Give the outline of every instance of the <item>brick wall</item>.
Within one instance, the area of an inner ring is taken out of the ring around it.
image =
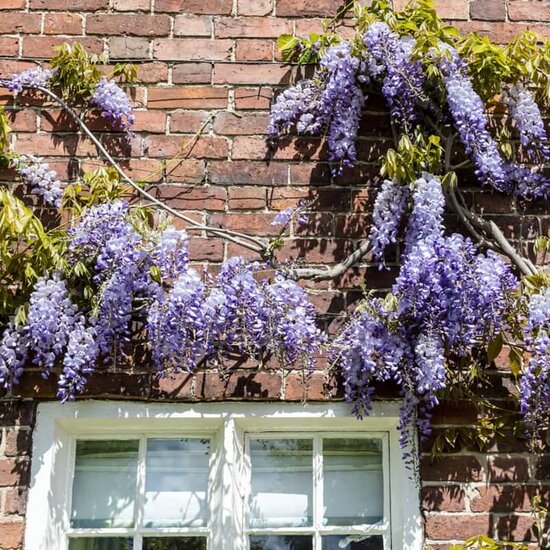
[[[139,65],[138,84],[131,89],[137,115],[136,134],[129,142],[97,125],[102,138],[134,178],[150,177],[151,189],[170,205],[205,223],[262,235],[274,234],[271,222],[275,213],[302,198],[314,199],[314,214],[305,228],[291,228],[280,258],[302,259],[315,265],[334,264],[352,251],[369,230],[377,158],[389,144],[388,119],[382,104],[369,100],[359,148],[362,163],[336,180],[331,178],[323,143],[317,140],[286,141],[273,153],[265,147],[267,112],[274,92],[299,76],[303,69],[281,64],[274,40],[281,33],[305,34],[319,30],[322,18],[336,13],[341,0],[0,0],[0,78],[50,58],[53,45],[76,39],[92,52],[107,52],[112,61],[131,61]],[[448,541],[480,533],[533,541],[528,498],[539,491],[548,500],[550,488],[550,455],[531,456],[518,441],[507,446],[495,443],[489,455],[465,449],[432,465],[426,452],[422,462],[423,494],[427,536],[436,548],[448,548]],[[235,358],[225,379],[209,369],[168,380],[156,380],[136,362],[107,375],[98,375],[87,391],[87,397],[132,398],[162,400],[253,399],[301,400],[304,396],[301,372],[282,372],[277,364],[258,365]],[[16,394],[0,403],[0,548],[18,548],[21,540],[34,399],[55,397],[55,384],[29,370]],[[14,102],[6,93],[0,96],[12,116],[17,151],[42,155],[67,182],[98,163],[93,146],[74,133],[74,127],[53,108],[39,108],[27,101]],[[502,43],[527,27],[550,38],[550,0],[444,0],[439,3],[439,13],[465,31],[477,30]],[[327,325],[335,327],[360,296],[359,286],[364,280],[369,288],[384,289],[390,285],[400,256],[397,247],[388,258],[389,272],[381,272],[367,261],[332,283],[304,283]],[[550,232],[547,204],[525,204],[473,187],[466,195],[476,210],[496,221],[517,244],[531,253],[534,237]],[[192,231],[191,254],[195,263],[216,265],[233,254],[251,255],[221,240]],[[309,380],[306,397],[315,401],[342,397],[338,383],[322,364]],[[441,408],[434,420],[439,427],[476,422],[467,406]],[[182,160],[162,169],[161,164],[183,148]],[[395,0],[395,8],[403,7],[405,0]]]

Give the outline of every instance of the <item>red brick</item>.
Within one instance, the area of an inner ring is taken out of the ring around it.
[[[271,14],[273,10],[274,0],[238,0],[237,9],[238,15],[250,15],[263,16]]]
[[[138,67],[137,82],[144,83],[151,83],[166,82],[168,77],[168,65],[162,62],[150,62],[146,63],[141,63]]]
[[[113,397],[117,398],[124,397],[149,398],[151,385],[151,379],[149,374],[143,374],[124,372],[116,372],[96,371],[90,378],[82,393],[84,397]]]
[[[219,399],[228,398],[251,399],[278,399],[281,395],[281,381],[278,374],[265,372],[255,372],[251,373],[244,371],[234,371],[229,373],[225,379],[221,378],[219,373],[201,373],[197,374],[195,386],[195,397],[201,399]]]
[[[44,19],[44,34],[61,34],[78,35],[82,34],[83,28],[83,19],[81,15],[69,13],[62,14],[52,13],[46,13]]]
[[[29,464],[27,459],[19,460],[4,458],[5,459],[0,458],[0,487],[23,485],[22,486],[27,485],[29,476]]]
[[[529,25],[518,23],[492,22],[475,21],[469,22],[464,22],[458,21],[456,25],[462,33],[472,32],[476,32],[489,38],[499,44],[504,44],[512,40],[515,36],[528,29],[547,38],[550,36],[550,27],[543,25]]]
[[[236,61],[271,61],[273,58],[273,53],[274,45],[273,41],[267,40],[244,39],[236,41],[235,56]]]
[[[510,20],[549,22],[550,20],[550,4],[546,1],[512,1],[508,3],[508,12]]]
[[[345,235],[349,238],[355,238],[360,239],[368,237],[372,224],[372,215],[358,215],[354,214],[352,215],[340,215],[336,216],[334,234],[337,235]],[[365,259],[370,257],[366,256]]]
[[[282,34],[287,34],[292,32],[292,27],[291,22],[277,17],[236,17],[227,17],[225,18],[217,18],[215,21],[215,36],[219,38],[276,38]]]
[[[210,117],[210,113],[203,111],[190,111],[186,112],[175,112],[170,115],[170,132],[193,133],[193,134],[199,131]]]
[[[152,392],[151,396],[156,399],[160,398],[187,399],[191,399],[193,395],[194,378],[192,374],[182,372],[175,374],[169,374],[160,377],[153,384]]]
[[[431,512],[461,512],[465,510],[464,498],[465,494],[463,489],[458,485],[444,487],[436,486],[430,486],[422,488],[421,494],[422,502],[422,509]]]
[[[155,6],[155,11],[158,12],[181,13],[181,12],[201,14],[214,14],[227,15],[231,13],[232,7],[232,0],[157,0]]]
[[[287,65],[279,64],[259,65],[235,63],[222,64],[218,63],[214,65],[213,82],[219,84],[272,84],[285,85],[290,82],[291,72]]]
[[[212,65],[209,63],[187,63],[183,64],[178,64],[173,67],[172,80],[174,84],[201,84],[210,83],[212,79]]]
[[[2,13],[2,17],[0,19],[0,33],[4,34],[27,33],[39,33],[40,31],[42,17],[38,14],[20,13]]]
[[[460,481],[464,482],[481,481],[484,479],[484,473],[480,463],[476,457],[472,456],[445,456],[433,462],[427,457],[422,457],[421,464],[421,478],[425,481]]]
[[[30,0],[29,6],[31,10],[54,10],[86,12],[92,12],[109,8],[109,0]]]
[[[324,373],[320,372],[314,372],[309,375],[305,372],[292,372],[285,376],[285,401],[323,401],[327,400],[327,394],[325,385],[326,377]]]
[[[9,57],[14,57],[18,55],[19,49],[19,39],[15,37],[0,37],[0,56]]]
[[[209,173],[210,181],[214,183],[233,185],[231,184],[268,185],[286,185],[288,180],[288,168],[285,164],[242,161],[234,161],[230,162],[214,162],[209,165]]]
[[[77,152],[81,154],[96,155],[95,147],[90,143],[83,139],[79,139],[78,136],[71,135],[55,136],[43,134],[38,135],[22,134],[18,136],[17,147],[18,153],[29,154],[36,154],[38,150],[42,156],[72,156]]]
[[[210,187],[203,187],[162,184],[154,190],[151,189],[148,191],[158,198],[163,200],[173,208],[178,209],[185,210],[224,211],[227,196],[227,190],[223,188],[208,186]]]
[[[208,137],[200,137],[194,142],[192,146],[186,148],[186,154],[194,158],[200,158],[221,159],[227,157],[228,153],[228,143],[224,138]],[[146,154],[153,158],[168,158],[172,157],[181,150],[182,146],[185,142],[181,136],[150,136],[145,140],[146,148]]]
[[[228,205],[230,210],[245,210],[264,209],[266,202],[266,189],[254,187],[230,187],[228,191]]]
[[[530,516],[510,515],[506,516],[494,517],[493,523],[495,526],[496,536],[501,540],[506,540],[511,542],[516,541],[535,541],[536,539],[534,524],[534,518]],[[550,526],[548,520],[545,526],[545,532]]]
[[[550,488],[546,487],[538,487],[528,486],[521,484],[514,485],[497,485],[485,486],[476,488],[476,494],[471,500],[470,508],[474,512],[489,512],[500,513],[523,512],[530,512],[532,499],[537,495],[541,497],[543,502],[550,502]]]
[[[270,207],[276,210],[282,210],[289,207],[295,206],[299,200],[310,200],[314,201],[311,207],[312,210],[349,211],[350,207],[350,190],[345,188],[340,188],[336,189],[332,188],[319,188],[312,189],[296,187],[275,188],[271,194],[269,203]]]
[[[470,12],[472,19],[491,21],[504,21],[506,16],[506,10],[504,0],[474,0],[470,5]]]
[[[86,21],[86,34],[113,35],[118,36],[124,34],[128,35],[151,36],[159,37],[168,35],[170,28],[170,20],[167,15],[125,14],[98,14],[94,15],[88,15]]]
[[[290,16],[305,17],[312,16],[331,17],[335,15],[342,4],[341,0],[302,0],[298,2],[295,0],[276,0],[276,13],[280,16]]]
[[[477,422],[479,413],[478,410],[474,404],[466,401],[459,402],[443,402],[433,410],[432,425],[444,425],[448,424],[459,425],[470,425]]]
[[[53,48],[67,42],[67,38],[55,37],[24,37],[23,42],[23,56],[40,59],[48,59],[57,54]],[[81,45],[90,53],[100,54],[103,50],[103,42],[98,38],[89,38],[85,37],[78,40]]]
[[[221,262],[224,258],[224,241],[220,239],[192,237],[189,242],[189,252],[191,261],[200,261]]]
[[[110,38],[109,43],[109,51],[111,60],[122,59],[140,59],[149,58],[150,40],[142,37],[124,36]],[[142,68],[139,66],[138,71]]]
[[[204,183],[206,170],[205,165],[205,161],[193,159],[180,159],[173,162],[167,161],[166,176],[167,181],[181,181],[187,183]]]
[[[2,0],[2,2],[0,2],[0,10],[17,9],[24,9],[26,6],[26,0]]]
[[[235,103],[237,109],[268,109],[271,104],[271,99],[273,94],[271,88],[261,87],[256,87],[252,88],[248,87],[249,88],[239,88],[235,90]]]
[[[489,534],[490,522],[489,515],[458,515],[447,514],[443,515],[431,515],[426,518],[425,527],[426,538],[438,540],[464,540],[467,538],[483,534]]]
[[[166,128],[166,120],[167,116],[165,113],[156,111],[134,111],[136,121],[132,129],[137,132],[160,133],[164,133]]]
[[[19,515],[23,516],[25,513],[28,494],[27,490],[23,488],[17,488],[8,488],[6,492],[4,510],[4,515]]]
[[[286,242],[277,255],[278,261],[303,261],[306,257],[309,263],[318,263],[333,264],[344,259],[357,248],[356,243],[345,239],[313,238],[296,238]]]
[[[529,481],[529,471],[527,459],[518,457],[512,458],[497,456],[496,457],[490,458],[488,462],[488,474],[490,482],[517,481]]]
[[[148,107],[154,109],[172,109],[185,108],[190,109],[221,108],[225,108],[227,105],[228,92],[226,88],[221,88],[202,86],[192,86],[194,87],[154,88],[148,90]]]
[[[217,134],[228,135],[240,135],[263,134],[267,134],[268,118],[267,114],[250,113],[236,114],[228,112],[222,112],[217,115],[214,124],[214,130]]]
[[[468,4],[467,0],[436,0],[436,8],[439,16],[445,19],[468,19]],[[409,0],[393,0],[394,9],[398,10],[402,10],[409,4]]]
[[[153,57],[162,60],[187,61],[212,61],[229,60],[232,44],[232,40],[218,40],[195,38],[189,39],[159,39],[154,41],[153,46]]]
[[[3,550],[17,550],[22,549],[24,533],[24,523],[18,522],[0,521],[0,548]]]
[[[15,400],[13,401],[0,401],[0,427],[13,426],[32,426],[34,423],[37,403],[30,401]]]
[[[270,235],[274,235],[278,233],[278,229],[271,225],[274,216],[270,214],[242,213],[226,213],[224,214],[214,214],[209,217],[209,225],[216,227],[221,227],[232,230],[242,232],[247,232],[248,234],[265,236]]]
[[[113,8],[117,11],[151,11],[151,0],[114,0]]]
[[[175,18],[174,27],[174,36],[211,36],[212,32],[212,18],[207,16],[189,15],[180,15]]]
[[[37,120],[35,111],[27,109],[20,110],[11,110],[6,112],[10,120],[10,125],[13,131],[22,132],[35,132],[37,128]]]
[[[31,432],[26,429],[19,429],[13,428],[6,430],[5,434],[4,455],[10,457],[15,457],[23,455],[30,454],[31,448]]]

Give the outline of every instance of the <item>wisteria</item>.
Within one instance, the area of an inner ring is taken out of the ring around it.
[[[132,108],[128,97],[114,80],[102,77],[96,86],[94,94],[90,102],[101,110],[101,115],[106,119],[114,126],[124,130],[129,130],[135,121],[135,117],[132,113]]]
[[[548,137],[545,128],[541,112],[530,91],[521,86],[512,86],[508,89],[507,96],[511,119],[515,124],[517,130],[519,134],[520,142],[533,161],[548,161],[550,157],[550,149],[548,145]]]
[[[53,71],[49,69],[44,69],[41,67],[36,67],[20,72],[22,73],[13,74],[10,79],[4,81],[4,83],[10,92],[17,94],[22,92],[26,88],[48,87],[51,79],[53,75]]]
[[[28,354],[27,349],[28,341],[25,330],[10,323],[5,329],[0,340],[0,388],[10,389],[19,382],[20,377],[23,373]]]
[[[371,242],[372,250],[374,258],[380,262],[382,262],[385,249],[392,243],[396,243],[399,229],[407,204],[409,195],[408,188],[401,186],[394,180],[385,180],[382,184],[377,196],[373,211],[373,223],[369,238]]]
[[[15,163],[17,171],[25,183],[31,186],[33,192],[42,198],[44,202],[57,208],[61,207],[61,201],[63,193],[57,173],[39,158],[32,156],[22,156],[16,159]]]
[[[295,220],[298,225],[305,225],[308,221],[308,216],[305,210],[309,204],[306,201],[300,200],[295,207],[288,207],[276,214],[271,224],[273,226],[282,226],[283,228],[288,226],[292,220]]]

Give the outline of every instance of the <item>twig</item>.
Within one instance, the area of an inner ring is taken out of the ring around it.
[[[224,229],[214,228],[198,223],[191,218],[170,207],[143,189],[129,177],[82,120],[75,110],[62,99],[49,89],[44,87],[35,87],[40,91],[55,101],[67,112],[72,116],[86,135],[94,144],[98,150],[117,171],[125,182],[129,184],[134,190],[144,198],[153,204],[169,213],[173,216],[186,222],[195,229],[200,229],[212,234],[216,235],[256,252],[263,254],[266,249],[265,243],[258,239],[245,234]]]
[[[349,255],[345,260],[329,269],[313,268],[300,268],[292,269],[289,274],[290,277],[295,280],[304,279],[310,279],[317,282],[335,279],[342,275],[351,267],[364,257],[371,249],[371,244],[368,239],[363,241],[359,248]]]

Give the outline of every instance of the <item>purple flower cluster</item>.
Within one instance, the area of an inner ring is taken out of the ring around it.
[[[40,67],[36,67],[20,72],[22,73],[13,74],[12,77],[4,82],[9,91],[16,94],[21,93],[26,88],[48,87],[51,79],[53,75],[53,71],[48,69],[44,69]]]
[[[40,196],[46,203],[59,208],[61,205],[62,193],[61,184],[55,171],[51,170],[48,164],[42,162],[39,158],[32,156],[22,156],[17,159],[16,168],[19,174],[26,184],[30,185],[34,193]]]
[[[289,207],[277,213],[274,218],[271,224],[273,226],[282,226],[283,228],[288,226],[292,220],[295,220],[298,225],[305,225],[308,221],[308,214],[304,211],[309,204],[301,199],[295,207]]]
[[[10,323],[5,329],[0,340],[0,388],[10,389],[13,385],[17,384],[22,373],[27,359],[28,347],[28,340],[25,331],[22,327],[16,327]]]
[[[508,91],[507,98],[511,117],[514,122],[519,135],[521,145],[526,150],[533,161],[548,161],[550,157],[550,149],[548,146],[548,138],[540,110],[534,99],[533,95],[526,88],[519,86],[512,86]]]
[[[390,113],[395,120],[402,125],[406,125],[416,120],[418,112],[418,105],[425,100],[423,68],[420,61],[413,60],[412,55],[416,44],[412,37],[400,37],[390,29],[386,23],[378,22],[371,25],[364,34],[363,41],[368,50],[367,55],[368,73],[375,78],[383,75],[382,91],[390,109]]]
[[[102,116],[110,122],[114,126],[126,131],[135,123],[135,117],[132,113],[131,105],[127,95],[117,84],[115,81],[102,77],[96,86],[94,94],[90,102],[101,109]]]
[[[525,336],[530,354],[529,362],[520,382],[520,408],[523,415],[527,433],[531,436],[539,435],[541,431],[541,419],[547,418],[550,407],[550,287],[546,287],[538,294],[533,295],[530,300],[527,321],[525,328]]]
[[[159,236],[158,241],[151,254],[151,263],[158,268],[163,279],[173,279],[179,274],[187,270],[189,262],[188,237],[185,231],[178,230],[172,227],[168,227]]]
[[[402,218],[407,206],[409,194],[408,188],[399,185],[397,181],[389,180],[385,180],[382,185],[376,199],[373,211],[373,223],[370,235],[371,244],[374,257],[377,261],[382,262],[385,249],[390,244],[396,242],[398,233]]]

